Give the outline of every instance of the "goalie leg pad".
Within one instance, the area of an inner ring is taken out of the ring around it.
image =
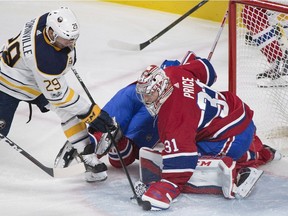
[[[226,156],[222,157],[206,156],[199,158],[197,166],[192,176],[186,185],[183,187],[182,192],[188,193],[209,194],[223,194],[225,198],[235,198],[234,195],[233,190],[235,187],[234,183],[236,172],[235,166],[236,162],[231,158]]]
[[[139,152],[139,169],[140,179],[143,183],[147,185],[153,182],[159,181],[161,178],[161,173],[163,166],[161,152],[147,147],[142,147]]]
[[[235,162],[231,159],[224,159],[229,157],[223,157],[205,156],[198,159],[198,163],[196,168],[192,176],[188,182],[182,188],[181,192],[186,193],[209,194],[222,194],[225,192],[224,196],[230,198],[235,198],[231,197],[233,186],[234,179],[234,175]],[[161,179],[161,171],[163,166],[162,161],[161,152],[156,150],[151,149],[146,147],[140,148],[139,167],[140,179],[144,184],[148,185]]]
[[[198,162],[194,172],[192,176],[187,183],[183,187],[181,192],[187,193],[206,194],[222,194],[222,184],[220,176],[220,171],[218,167],[221,160],[221,158],[220,157],[208,156],[203,156],[198,159]]]
[[[219,163],[220,174],[220,178],[222,183],[222,191],[225,198],[231,199],[235,198],[234,194],[235,186],[234,181],[235,183],[236,169],[236,162],[231,159],[233,158],[228,157],[224,157]]]

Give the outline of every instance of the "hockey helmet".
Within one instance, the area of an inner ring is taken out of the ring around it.
[[[53,34],[54,38],[53,39],[49,38],[51,43],[55,42],[58,36],[64,39],[71,40],[77,40],[79,36],[80,32],[79,25],[75,15],[68,7],[62,7],[58,9],[50,12],[47,17],[46,26],[46,28],[47,34],[50,27],[54,31]]]
[[[162,105],[168,98],[171,94],[173,90],[173,88],[171,84],[170,85],[170,80],[162,69],[155,65],[150,65],[141,75],[137,81],[136,90],[139,95],[141,100],[145,105],[148,111],[152,116],[156,116],[158,113]],[[152,101],[151,97],[153,97]]]

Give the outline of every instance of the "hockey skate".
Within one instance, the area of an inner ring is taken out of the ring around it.
[[[85,179],[88,183],[89,182],[103,181],[107,179],[107,166],[97,158],[97,156],[94,152],[94,146],[92,145],[87,145],[84,150],[83,153],[80,154],[80,156],[85,165],[86,169],[85,175]]]
[[[69,166],[72,162],[74,160],[78,163],[82,162],[81,161],[77,152],[76,149],[73,148],[71,143],[68,141],[66,141],[63,146],[60,150],[55,159],[54,163],[54,167],[57,168],[65,168]]]
[[[273,155],[271,161],[276,161],[281,160],[282,156],[282,155],[278,150],[274,149],[271,147],[267,145],[263,145],[265,149],[268,149],[271,153]]]
[[[262,176],[263,172],[262,170],[258,170],[255,168],[249,167],[245,167],[240,170],[237,176],[237,180],[236,184],[237,188],[234,191],[236,200],[237,199],[242,199],[246,197],[250,194],[256,183],[259,179]]]
[[[246,32],[245,37],[245,44],[251,46],[257,46],[257,42],[256,44],[255,40],[253,40],[253,33],[251,31],[247,31],[249,32]]]
[[[287,87],[288,85],[288,63],[287,58],[286,60],[284,56],[284,61],[278,59],[272,64],[271,68],[262,73],[257,74],[256,76],[257,82],[257,86],[261,88],[281,87]],[[286,53],[285,56],[287,56]]]

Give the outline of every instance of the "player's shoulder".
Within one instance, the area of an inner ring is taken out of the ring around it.
[[[73,64],[74,60],[74,56],[68,54],[71,52],[70,48],[66,48],[57,51],[54,47],[50,45],[48,41],[47,36],[45,36],[45,29],[48,12],[40,17],[37,26],[35,37],[35,59],[37,67],[38,70],[42,73],[49,75],[58,75],[62,74],[65,70],[68,64]]]
[[[62,74],[65,70],[67,66],[67,62],[70,61],[68,53],[62,52],[64,51],[58,52],[52,47],[44,43],[39,42],[36,46],[35,53],[36,62],[38,70],[43,73],[49,75],[58,75]],[[72,58],[71,61],[72,63]]]
[[[125,95],[129,97],[134,97],[134,96],[136,93],[136,83],[132,83],[128,85],[121,89],[120,89],[118,93],[124,95]]]
[[[182,66],[173,66],[165,69],[165,73],[168,78],[169,76],[170,82],[171,80],[172,85],[176,84],[176,87],[180,87],[179,83],[186,82],[190,82],[196,80],[197,78],[194,73],[190,73],[192,72],[188,69],[183,66],[185,65],[180,65]],[[177,84],[178,82],[179,84]]]

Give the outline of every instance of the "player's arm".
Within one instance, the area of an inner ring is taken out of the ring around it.
[[[217,75],[214,69],[214,68],[208,59],[197,56],[194,52],[190,51],[188,51],[181,63],[182,67],[181,65],[180,67],[190,72],[191,73],[203,83],[204,83],[209,86],[210,86],[215,83],[217,79]]]
[[[94,131],[99,131],[103,133],[107,133],[109,129],[109,132],[114,131],[118,128],[117,124],[113,120],[106,111],[102,110],[97,104],[92,104],[89,109],[87,113],[76,116],[82,120],[82,121],[90,126],[90,128],[94,129]]]
[[[137,97],[135,88],[136,84],[131,84],[120,90],[109,100],[103,108],[110,116],[115,117],[115,118],[117,122],[120,126],[123,132],[125,132],[129,126],[129,124],[134,115],[135,115],[143,104],[141,102]]]
[[[174,199],[179,195],[183,187],[188,181],[191,177],[197,164],[198,159],[198,155],[196,146],[193,142],[193,136],[195,141],[195,136],[191,130],[193,126],[185,124],[182,120],[184,119],[179,116],[175,115],[169,117],[170,121],[165,122],[159,117],[159,128],[165,128],[165,131],[161,131],[160,135],[162,134],[161,140],[164,144],[164,148],[161,152],[162,159],[163,165],[161,173],[161,179],[156,182],[151,184],[146,192],[142,195],[142,200],[149,201],[154,208],[158,210],[165,209],[169,208],[172,201]],[[155,196],[155,194],[161,194],[161,196]],[[169,125],[169,127],[165,127],[164,125]]]
[[[109,115],[113,117],[118,124],[118,130],[122,131],[126,135],[128,131],[129,125],[133,117],[138,111],[138,104],[142,105],[138,98],[135,103],[136,97],[135,84],[132,84],[118,91],[108,102],[103,108]],[[112,165],[116,167],[122,167],[116,150],[111,149],[111,139],[107,133],[100,133],[96,131],[91,133],[96,137],[98,141],[97,154],[99,158],[105,155],[109,152],[109,160]],[[120,133],[118,132],[114,138],[118,146],[118,149],[125,161],[126,166],[131,163],[135,160],[133,152],[133,142],[126,137],[122,136],[122,132]]]

